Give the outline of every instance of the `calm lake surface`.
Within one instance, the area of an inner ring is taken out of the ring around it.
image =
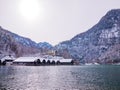
[[[114,65],[94,65],[90,66],[0,66],[0,90],[120,90],[120,66]]]

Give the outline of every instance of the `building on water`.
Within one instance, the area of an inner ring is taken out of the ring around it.
[[[10,55],[6,55],[8,56],[3,56],[0,60],[0,65],[7,65],[5,64],[10,65],[12,64],[12,63],[15,59],[15,57]]]
[[[13,61],[13,65],[38,65],[36,66],[43,65],[73,65],[74,63],[75,62],[71,59],[65,59],[61,57],[55,56],[53,57],[49,56],[46,56],[42,57],[20,57]]]

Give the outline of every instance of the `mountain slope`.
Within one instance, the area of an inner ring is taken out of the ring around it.
[[[55,46],[55,48],[59,53],[61,55],[65,57],[64,53],[66,50],[68,58],[69,57],[72,57],[73,59],[77,59],[84,63],[85,62],[94,62],[107,63],[111,61],[111,63],[114,62],[113,59],[116,59],[120,61],[120,29],[120,9],[115,9],[110,11],[98,22],[98,23],[86,32],[79,34],[72,38],[71,40],[65,41]],[[117,52],[116,49],[116,48],[119,49]],[[117,56],[113,54],[116,53],[117,55]],[[112,57],[109,57],[108,59],[108,55]]]
[[[36,47],[36,43],[31,40],[27,38],[22,37],[16,34],[10,32],[6,30],[1,27],[0,28],[0,54],[3,55],[13,55],[18,57],[21,56],[29,54],[32,54],[40,52],[40,50]]]
[[[41,43],[37,44],[37,43],[28,38],[23,37],[11,32],[10,32],[6,30],[1,27],[0,28],[0,56],[9,55],[13,55],[17,57],[27,55],[38,53],[40,53],[46,49],[47,47],[47,51],[50,47],[50,46],[52,47],[49,43],[49,47],[47,43]],[[48,46],[45,46],[46,45]]]
[[[51,49],[53,46],[50,44],[46,42],[41,42],[36,45],[40,48],[47,49]]]

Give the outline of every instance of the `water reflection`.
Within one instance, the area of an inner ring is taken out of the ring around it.
[[[32,66],[0,66],[0,90],[75,90],[73,89],[78,90],[120,90],[120,66],[40,66],[36,67]]]

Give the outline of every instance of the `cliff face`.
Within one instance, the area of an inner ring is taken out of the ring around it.
[[[118,61],[120,61],[120,9],[115,9],[110,11],[109,11],[98,23],[86,32],[79,34],[72,38],[71,40],[65,41],[55,46],[55,48],[59,53],[61,55],[65,57],[64,51],[67,55],[67,59],[69,57],[73,57],[71,58],[79,60],[84,63],[85,62],[94,62],[107,63],[111,63],[117,60]]]

